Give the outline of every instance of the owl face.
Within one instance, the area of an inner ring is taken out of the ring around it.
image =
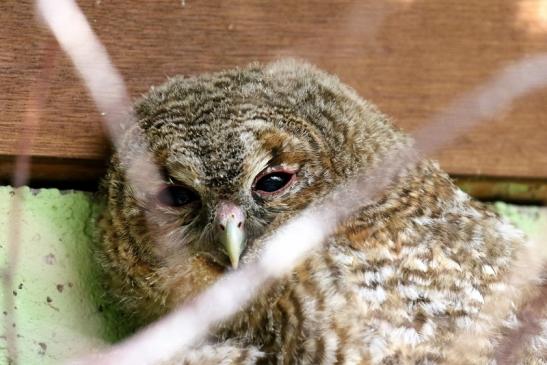
[[[164,276],[164,291],[177,302],[188,298],[216,280],[219,275],[259,256],[263,241],[279,226],[311,204],[318,203],[335,186],[381,157],[382,152],[401,139],[400,134],[392,128],[382,115],[333,77],[325,74],[308,65],[292,61],[286,61],[264,66],[255,66],[187,79],[176,78],[149,92],[136,106],[139,127],[148,142],[150,151],[161,171],[162,181],[144,201],[135,197],[132,188],[124,182],[124,168],[114,160],[107,181],[112,230],[126,229],[113,235],[126,239],[139,263],[155,273]],[[125,154],[131,154],[132,139],[127,137]]]
[[[210,115],[201,123],[181,126],[170,132],[162,132],[162,143],[151,147],[162,170],[162,185],[154,196],[149,197],[148,203],[154,208],[155,216],[152,228],[158,240],[156,254],[173,263],[179,263],[188,256],[201,256],[222,268],[237,268],[240,260],[246,261],[257,255],[260,250],[260,241],[278,226],[310,203],[332,173],[324,168],[319,162],[322,151],[314,148],[304,136],[295,135],[272,123],[271,110],[267,119],[255,108],[240,114],[241,108],[225,115]],[[286,120],[282,114],[275,119]],[[190,140],[188,136],[200,136]]]

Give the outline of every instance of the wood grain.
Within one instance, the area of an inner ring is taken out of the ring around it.
[[[162,0],[158,1],[102,0],[80,0],[79,4],[125,78],[132,96],[136,98],[151,86],[162,82],[170,75],[206,72],[244,64],[255,60],[266,61],[285,56],[304,58],[333,73],[377,105],[405,130],[413,130],[455,98],[484,82],[502,68],[526,56],[547,51],[547,33],[533,23],[534,9],[530,8],[527,19],[519,14],[523,4],[532,6],[537,2],[529,0],[465,0],[454,2],[433,0],[397,1],[354,0],[252,1],[247,0],[225,1]],[[57,65],[44,109],[36,111],[41,117],[31,154],[40,166],[34,171],[42,179],[72,181],[95,179],[103,173],[102,167],[108,148],[99,122],[100,116],[70,63],[63,54]],[[547,175],[547,89],[521,98],[494,120],[487,121],[438,155],[443,167],[452,174],[545,179]],[[29,106],[30,91],[36,84],[44,44],[52,36],[38,24],[31,1],[3,0],[0,4],[0,112],[0,178],[6,178],[10,173],[8,162],[16,152],[16,142],[21,136],[20,124]]]

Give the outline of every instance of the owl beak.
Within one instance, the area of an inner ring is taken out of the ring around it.
[[[242,209],[238,206],[232,203],[226,202],[221,202],[217,208],[217,212],[215,220],[215,224],[217,232],[217,239],[222,245],[228,257],[233,268],[237,270],[240,257],[245,247],[244,216]]]

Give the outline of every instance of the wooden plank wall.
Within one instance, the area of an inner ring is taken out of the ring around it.
[[[160,83],[169,75],[192,74],[245,64],[254,60],[265,61],[285,56],[294,56],[306,59],[333,73],[352,86],[364,97],[374,102],[404,129],[412,130],[458,97],[492,77],[497,71],[523,57],[547,51],[547,30],[540,17],[546,13],[544,0],[465,0],[455,1],[421,0],[252,1],[248,0],[224,1],[167,0],[151,1],[111,0],[79,0],[80,5],[126,80],[132,96],[137,97],[152,85]],[[108,146],[99,124],[100,117],[68,59],[60,53],[44,108],[38,109],[40,121],[31,153],[33,157],[33,178],[46,181],[95,181],[103,172]],[[547,89],[526,96],[492,120],[473,130],[437,156],[446,170],[455,175],[541,179],[547,179]],[[37,86],[36,80],[43,63],[45,45],[53,38],[39,26],[31,0],[2,0],[0,7],[0,178],[9,177],[25,111],[30,108],[29,95]]]

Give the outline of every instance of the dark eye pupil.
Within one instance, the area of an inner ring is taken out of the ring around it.
[[[287,173],[283,172],[277,172],[264,176],[257,181],[255,185],[255,190],[266,192],[274,192],[284,187],[291,180],[292,174]]]
[[[160,204],[171,207],[180,207],[187,204],[191,203],[197,199],[197,195],[192,191],[184,187],[175,185],[170,185],[172,186],[167,186],[160,191],[157,196],[157,199]]]

